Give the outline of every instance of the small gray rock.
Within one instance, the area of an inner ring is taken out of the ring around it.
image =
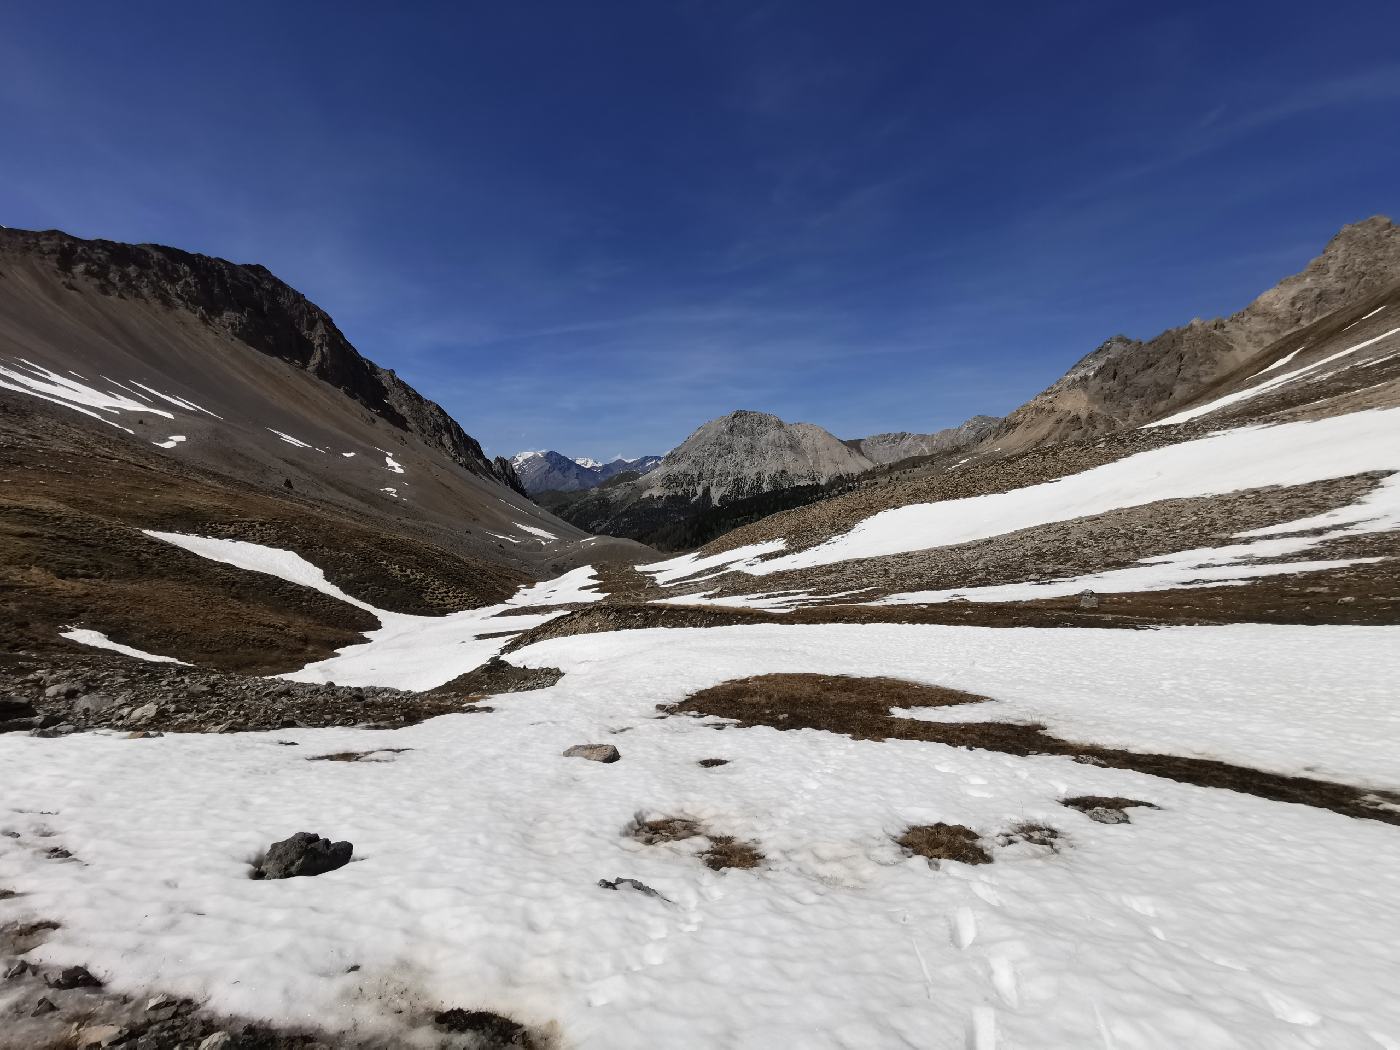
[[[75,697],[84,692],[87,684],[81,682],[65,681],[50,685],[44,690],[44,697],[51,699],[66,699]]]
[[[132,711],[127,717],[127,722],[134,724],[143,724],[151,720],[159,713],[160,709],[159,705],[154,702],[150,702],[139,707]]]
[[[75,724],[68,722],[64,722],[50,727],[41,728],[33,731],[31,735],[35,735],[43,737],[60,737],[70,735],[77,732],[78,728]]]
[[[608,744],[582,744],[569,747],[561,753],[565,757],[577,757],[603,763],[612,763],[620,760],[620,753],[614,745]]]
[[[616,891],[622,888],[626,888],[670,903],[673,903],[658,891],[642,882],[631,878],[619,877],[612,880],[600,879],[597,884],[601,888]]]
[[[198,1050],[223,1050],[232,1043],[232,1037],[229,1033],[220,1031],[213,1034],[205,1038],[198,1046]]]
[[[103,1048],[113,1046],[122,1041],[127,1035],[126,1029],[116,1025],[101,1025],[82,1029],[77,1034],[74,1045],[81,1050],[85,1048]]]
[[[72,712],[76,716],[89,718],[99,716],[117,707],[117,700],[109,695],[98,692],[83,694],[73,703]]]
[[[55,1012],[59,1009],[51,1000],[46,997],[41,997],[36,1003],[34,1009],[31,1013],[32,1018]]]
[[[332,842],[313,833],[299,832],[270,846],[258,870],[261,879],[274,879],[318,875],[343,867],[351,858],[354,846],[348,841]]]
[[[1129,815],[1122,809],[1107,807],[1093,807],[1083,811],[1086,816],[1099,823],[1113,825],[1131,823]]]
[[[1099,600],[1095,592],[1086,589],[1078,594],[1079,602],[1078,603],[1080,608],[1089,609],[1097,608],[1099,605]]]

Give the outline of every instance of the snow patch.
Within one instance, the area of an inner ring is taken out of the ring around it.
[[[554,618],[560,613],[514,613],[520,608],[594,602],[606,596],[592,585],[598,582],[591,566],[580,567],[555,579],[521,588],[506,602],[438,617],[395,613],[354,598],[326,579],[324,571],[294,552],[243,541],[150,531],[145,534],[173,544],[202,557],[307,587],[372,613],[382,626],[365,634],[366,642],[344,648],[330,658],[310,664],[281,678],[305,682],[334,682],[341,685],[388,686],[410,690],[429,690],[479,666],[496,654],[516,634]]]
[[[116,652],[148,662],[159,663],[170,663],[190,666],[187,662],[172,657],[153,654],[114,641],[101,632],[89,629],[69,627],[60,633],[60,637],[88,646]]]
[[[17,359],[11,362],[12,366],[0,365],[0,388],[32,396],[70,409],[132,434],[132,430],[103,414],[118,415],[123,412],[133,412],[157,415],[170,419],[174,418],[172,413],[159,409],[125,395],[99,389],[24,359]]]
[[[267,430],[275,435],[285,442],[300,448],[313,449],[324,454],[324,451],[284,432],[268,427]]]
[[[158,447],[169,449],[175,448],[177,445],[186,441],[185,435],[172,435],[163,442],[152,442]]]

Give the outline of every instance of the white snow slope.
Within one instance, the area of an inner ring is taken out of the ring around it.
[[[545,622],[560,613],[511,614],[512,609],[599,601],[604,595],[590,586],[596,580],[591,566],[580,567],[555,579],[523,588],[505,603],[435,617],[397,613],[375,607],[344,592],[326,579],[324,572],[294,552],[247,542],[146,530],[146,534],[181,547],[201,557],[277,577],[310,588],[375,614],[382,626],[366,635],[367,642],[342,649],[334,656],[280,677],[301,682],[329,682],[351,686],[390,686],[419,691],[439,686],[481,665],[497,653],[515,634]]]
[[[687,555],[639,568],[652,573],[662,586],[695,579],[700,571],[737,571],[757,576],[856,559],[898,554],[975,541],[1024,529],[1168,499],[1206,497],[1257,487],[1298,485],[1372,471],[1400,470],[1400,407],[1265,427],[1244,427],[1133,455],[1074,475],[1002,493],[894,508],[865,519],[847,532],[806,550],[766,559],[762,556],[782,548],[781,539],[708,556]]]
[[[0,922],[46,918],[62,924],[35,954],[49,963],[83,963],[121,992],[186,994],[219,1009],[291,1023],[327,1017],[359,1031],[425,1038],[434,1009],[487,1008],[554,1031],[569,1050],[1109,1048],[1113,1050],[1373,1050],[1400,1047],[1400,828],[1045,756],[1021,758],[915,742],[855,741],[827,733],[714,728],[691,718],[656,719],[656,706],[731,677],[777,671],[900,675],[995,697],[974,716],[1038,718],[1062,735],[1229,758],[1267,768],[1400,787],[1394,683],[1400,672],[1400,629],[1246,626],[1142,631],[994,629],[908,625],[768,626],[637,631],[549,640],[512,655],[516,662],[566,671],[554,688],[492,699],[494,714],[449,716],[399,731],[313,730],[135,740],[97,732],[53,739],[0,735],[5,784],[0,823],[0,884],[20,894],[0,903]],[[892,841],[909,823],[956,822],[976,828],[990,847],[999,832],[1028,819],[1061,829],[1063,847],[994,846],[995,864],[975,867],[904,857]],[[760,868],[714,873],[694,856],[702,841],[645,847],[624,834],[634,816],[687,815],[763,849]],[[316,879],[251,882],[248,861],[270,841],[304,829],[355,842],[354,862]],[[1058,803],[1069,794],[1120,795],[1157,803],[1125,825],[1102,826]],[[567,745],[615,740],[624,758],[611,766],[560,757]],[[307,762],[317,753],[409,747],[376,763]],[[669,900],[596,886],[619,875],[645,881]],[[64,863],[45,856],[57,844],[75,855]]]

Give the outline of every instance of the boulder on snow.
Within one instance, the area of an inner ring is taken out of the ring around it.
[[[261,863],[255,870],[255,878],[272,879],[319,875],[346,865],[352,857],[353,845],[349,841],[334,842],[309,832],[299,832],[286,839],[273,843],[268,849]]]
[[[601,763],[611,763],[620,760],[620,753],[614,745],[608,744],[582,744],[569,747],[561,753],[565,757],[578,757]]]

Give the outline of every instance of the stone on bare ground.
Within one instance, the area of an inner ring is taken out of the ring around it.
[[[96,988],[101,987],[102,982],[82,966],[70,966],[55,974],[46,977],[46,983],[56,989],[70,989],[84,987]]]
[[[620,758],[620,753],[614,745],[608,744],[580,744],[569,747],[561,754],[565,757],[577,757],[587,759],[594,762],[607,763],[617,762]]]
[[[601,888],[616,891],[622,888],[627,888],[635,891],[670,903],[669,899],[653,888],[635,879],[623,877],[619,877],[611,880],[600,879],[597,885]]]
[[[255,878],[276,879],[320,875],[344,866],[351,858],[354,846],[348,841],[332,842],[314,833],[300,831],[286,839],[273,843],[255,870]]]

